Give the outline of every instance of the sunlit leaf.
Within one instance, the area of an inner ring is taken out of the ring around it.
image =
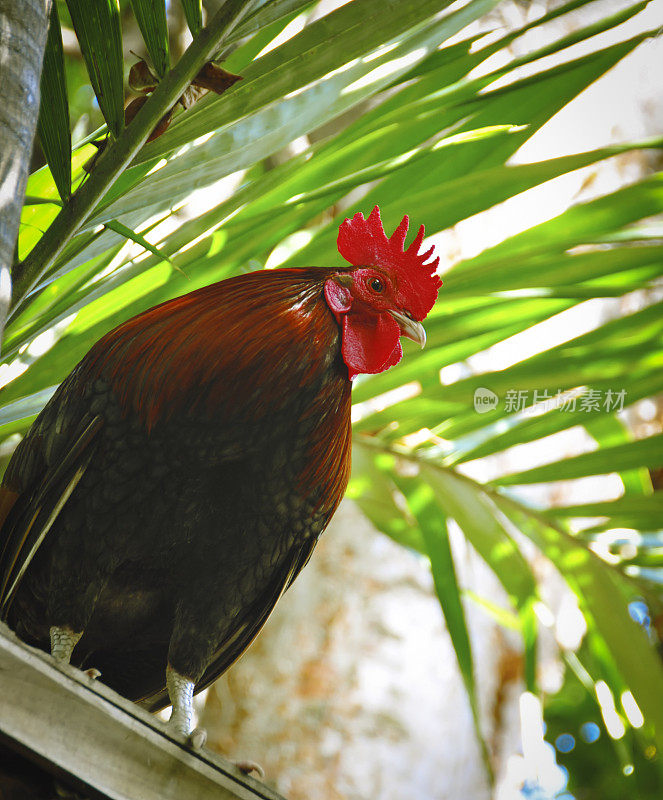
[[[181,2],[189,29],[194,36],[199,32],[202,25],[202,0],[181,0]]]
[[[152,65],[158,77],[163,77],[170,67],[168,30],[166,14],[166,0],[131,0],[132,7],[151,60]]]
[[[652,468],[663,466],[663,433],[644,439],[610,447],[604,447],[597,451],[559,460],[550,464],[517,473],[506,475],[496,479],[495,483],[505,485],[522,484],[583,477],[590,475],[603,474],[614,471],[628,470],[644,466]]]
[[[119,135],[124,126],[124,100],[122,38],[120,20],[120,12],[118,0],[67,0],[67,4],[81,50],[98,103],[110,130],[115,136]]]
[[[37,128],[39,139],[61,198],[66,201],[71,196],[71,145],[70,124],[63,50],[61,32],[56,3],[53,3],[51,10],[41,78],[39,119]]]

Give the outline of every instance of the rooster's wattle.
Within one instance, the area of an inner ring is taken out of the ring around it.
[[[173,702],[173,727],[186,734],[191,727],[191,696],[216,678],[249,646],[277,601],[308,560],[345,491],[349,473],[351,380],[358,373],[379,373],[402,359],[401,334],[424,344],[423,320],[435,302],[440,285],[432,248],[422,255],[423,226],[407,250],[403,249],[409,221],[406,216],[390,238],[385,237],[377,206],[366,220],[360,213],[340,225],[337,247],[351,267],[282,269],[244,274],[166,302],[127,321],[101,339],[66,378],[19,445],[7,469],[0,493],[0,614],[24,640],[78,666],[99,668],[103,682],[154,710]]]

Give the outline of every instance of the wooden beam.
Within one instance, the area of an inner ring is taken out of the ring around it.
[[[193,751],[159,720],[99,682],[70,666],[56,664],[50,656],[23,643],[4,625],[0,625],[0,738],[58,776],[65,776],[75,785],[97,797],[121,800],[284,800],[269,787],[243,774],[229,762],[206,750]]]

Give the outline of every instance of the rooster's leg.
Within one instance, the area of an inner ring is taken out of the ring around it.
[[[81,637],[83,632],[77,633],[66,627],[52,626],[50,630],[51,655],[57,660],[69,663],[75,646]]]
[[[194,681],[178,672],[169,665],[166,671],[166,681],[168,693],[172,706],[172,713],[168,724],[178,733],[186,736],[190,735],[193,719],[193,703]]]
[[[204,745],[207,737],[205,729],[197,728],[191,731],[193,720],[193,695],[195,682],[178,672],[169,665],[166,671],[166,680],[168,693],[172,706],[172,712],[168,724],[176,733],[186,736],[190,745],[195,749],[201,749]],[[247,775],[255,771],[261,779],[265,776],[261,766],[252,760],[234,761],[236,767]]]

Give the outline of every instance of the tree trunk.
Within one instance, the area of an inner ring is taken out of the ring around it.
[[[34,136],[39,112],[40,77],[49,19],[51,0],[0,0],[0,84],[2,88],[2,102],[0,106],[0,337],[3,331],[11,296],[11,266],[13,261]]]

